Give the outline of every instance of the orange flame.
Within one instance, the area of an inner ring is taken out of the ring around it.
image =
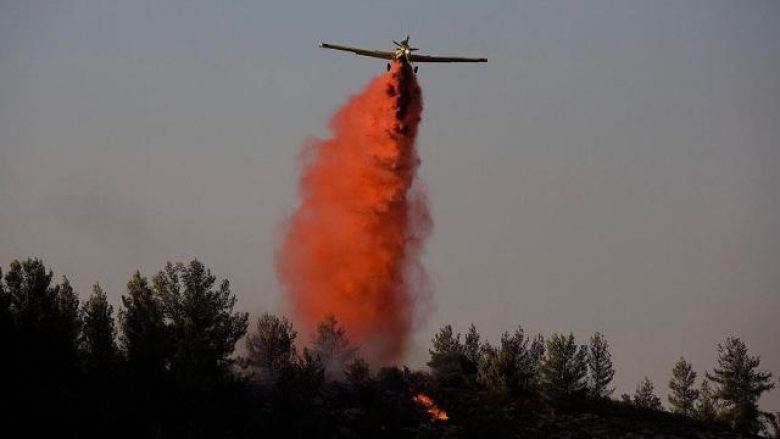
[[[432,399],[432,398],[427,395],[423,393],[419,393],[413,397],[413,401],[418,404],[425,408],[431,418],[431,422],[440,421],[447,421],[449,418],[446,412],[438,407]]]
[[[304,167],[300,181],[300,204],[287,223],[286,235],[277,255],[278,277],[288,293],[296,324],[306,332],[311,332],[326,315],[331,314],[344,326],[351,341],[361,347],[362,353],[370,362],[387,364],[401,359],[411,330],[414,305],[420,281],[425,279],[419,259],[420,247],[431,229],[425,195],[412,187],[419,162],[414,146],[422,108],[421,91],[408,64],[394,62],[390,71],[376,78],[360,93],[349,100],[335,115],[330,124],[332,138],[310,142],[302,157]]]

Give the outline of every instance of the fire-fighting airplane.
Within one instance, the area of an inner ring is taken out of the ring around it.
[[[358,55],[389,60],[397,60],[410,65],[414,63],[427,62],[449,63],[456,62],[487,62],[487,58],[446,57],[420,55],[411,53],[420,49],[409,46],[409,35],[402,42],[392,41],[397,47],[392,51],[369,50],[320,42],[319,47],[343,51],[351,52]],[[415,74],[418,68],[416,65],[414,69]],[[390,64],[388,64],[386,69],[390,70]]]

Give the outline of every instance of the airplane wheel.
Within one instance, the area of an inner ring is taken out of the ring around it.
[[[389,71],[390,71],[391,65],[388,63],[386,66],[386,70]]]
[[[415,66],[414,69],[414,70],[415,75],[418,71],[418,66]]]

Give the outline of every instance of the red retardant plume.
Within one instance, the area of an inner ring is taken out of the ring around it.
[[[415,144],[422,108],[421,90],[408,64],[393,62],[390,71],[373,79],[361,93],[351,98],[335,115],[330,123],[331,139],[313,141],[304,153],[300,189],[300,205],[286,224],[285,237],[277,256],[278,276],[288,295],[295,322],[307,334],[311,334],[319,321],[331,313],[345,327],[350,340],[370,362],[380,364],[401,360],[411,331],[415,302],[425,294],[425,275],[419,261],[420,248],[431,228],[425,196],[414,184],[419,163]]]

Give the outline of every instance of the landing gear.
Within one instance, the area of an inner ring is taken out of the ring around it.
[[[418,66],[415,66],[413,70],[415,74],[418,72]]]
[[[389,62],[386,66],[386,70],[389,71],[390,71],[391,67],[391,65]]]

